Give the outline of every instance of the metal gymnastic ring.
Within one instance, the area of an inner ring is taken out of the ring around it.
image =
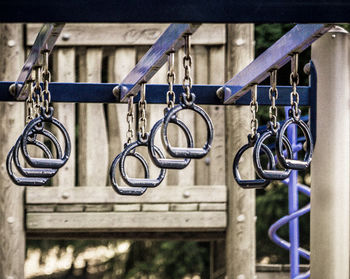
[[[57,173],[58,169],[52,168],[23,168],[20,163],[19,158],[19,150],[22,136],[17,140],[13,150],[13,160],[15,165],[17,169],[23,176],[28,177],[52,177]],[[39,133],[50,139],[50,141],[54,144],[56,152],[58,158],[62,157],[62,151],[59,143],[56,137],[50,132],[44,129]],[[51,159],[53,155],[46,145],[39,141],[35,139],[28,141],[28,145],[29,144],[39,147],[43,150],[47,157]]]
[[[192,92],[191,95],[191,100],[187,100],[186,94],[182,93],[180,104],[177,105],[170,110],[165,116],[163,121],[162,132],[161,131],[163,145],[165,146],[170,155],[176,158],[192,158],[197,159],[202,158],[209,152],[213,140],[214,130],[212,122],[210,118],[206,112],[200,107],[194,104],[195,96]],[[169,142],[167,134],[168,125],[173,117],[180,111],[185,109],[189,109],[194,111],[200,115],[204,120],[206,124],[207,128],[207,140],[203,148],[194,148],[172,147]]]
[[[155,148],[154,140],[157,132],[163,123],[163,118],[162,120],[157,121],[150,132],[148,148],[149,154],[151,158],[153,163],[159,168],[174,169],[184,169],[190,163],[191,159],[187,158],[181,159],[183,160],[177,159],[158,158]],[[193,147],[193,139],[190,131],[186,125],[180,120],[175,117],[170,119],[170,123],[172,123],[180,127],[186,136],[187,144],[188,149]]]
[[[155,179],[143,178],[129,178],[126,173],[125,168],[125,159],[128,154],[132,153],[137,147],[141,146],[145,146],[147,147],[149,143],[149,135],[146,133],[144,137],[139,133],[137,138],[139,139],[134,142],[127,145],[122,153],[122,154],[119,165],[121,176],[126,184],[133,187],[155,187],[159,185],[163,180],[166,174],[166,170],[163,168],[161,168],[159,176]],[[165,158],[163,154],[159,148],[155,146],[154,147],[157,154],[161,159]]]
[[[13,146],[8,154],[6,162],[7,171],[9,175],[11,180],[17,185],[22,186],[41,186],[45,184],[49,179],[48,177],[17,177],[13,172],[12,165],[13,157],[13,153],[15,146]],[[41,149],[42,149],[45,154],[51,159],[52,155],[50,151],[45,145],[41,143],[41,145],[36,145]],[[22,136],[23,135],[21,135],[18,140],[19,141]],[[28,144],[32,144],[34,143],[30,143]]]
[[[308,126],[305,122],[300,119],[290,118],[283,124],[277,135],[276,144],[276,153],[279,163],[284,167],[289,169],[300,170],[304,170],[309,167],[312,160],[313,144],[311,132]],[[290,124],[296,124],[302,131],[304,135],[306,140],[307,146],[306,152],[304,157],[304,161],[292,159],[293,157],[290,159],[286,158],[283,153],[283,142],[282,137]]]
[[[117,184],[115,173],[116,173],[116,167],[120,160],[122,155],[122,153],[121,153],[116,156],[116,157],[112,163],[110,170],[110,178],[112,185],[112,187],[118,194],[123,195],[136,195],[138,196],[144,194],[147,189],[146,187],[122,187]],[[148,165],[145,159],[139,153],[133,152],[135,153],[130,153],[126,155],[128,156],[132,156],[139,160],[143,166],[145,173],[145,179],[149,178],[149,170]]]
[[[23,155],[28,163],[33,167],[46,168],[53,168],[57,169],[62,167],[66,163],[69,158],[71,150],[71,144],[70,140],[69,135],[64,126],[56,119],[52,117],[53,113],[53,107],[49,107],[49,113],[46,113],[44,109],[41,109],[41,115],[29,122],[25,129],[24,129],[22,138],[21,142],[21,146]],[[41,158],[31,158],[28,152],[27,147],[27,137],[32,133],[37,133],[41,130],[44,123],[50,123],[54,125],[59,128],[63,135],[64,136],[65,148],[64,154],[59,158],[55,159]]]
[[[253,139],[250,134],[248,137],[248,143],[241,147],[237,153],[234,159],[233,164],[233,175],[235,180],[239,186],[245,189],[261,189],[266,187],[271,181],[267,179],[260,178],[251,180],[242,180],[238,168],[240,159],[244,152],[250,148],[254,147],[255,144],[257,140],[260,136],[261,135],[257,134],[256,135]],[[261,150],[266,156],[267,154],[268,162],[268,168],[273,169],[275,168],[275,161],[274,156],[271,150],[264,144],[262,144]]]
[[[260,152],[264,141],[268,138],[276,135],[276,130],[270,129],[263,133],[257,141],[254,147],[253,154],[253,161],[255,169],[259,177],[266,179],[273,180],[283,180],[287,178],[290,174],[291,173],[291,169],[279,170],[263,170],[260,159]],[[292,152],[292,148],[289,141],[288,140],[284,135],[282,139],[287,150],[288,158],[292,158],[293,154]]]

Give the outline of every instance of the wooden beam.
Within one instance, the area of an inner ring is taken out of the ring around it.
[[[79,24],[66,24],[61,35],[57,41],[55,46],[109,46],[152,45],[156,40],[170,24],[101,24],[81,23]],[[193,36],[192,40],[192,44],[199,45],[222,45],[226,43],[225,24],[203,24],[196,32]],[[41,24],[27,24],[27,45],[29,46],[33,45],[36,36],[40,29]]]
[[[2,103],[0,106],[0,113],[1,117],[0,124],[0,139],[1,143],[0,154],[0,160],[2,164],[0,175],[0,278],[8,279],[13,278],[24,278],[25,241],[23,195],[23,188],[14,185],[9,178],[5,168],[5,163],[7,155],[9,151],[22,131],[24,120],[24,107],[22,103]],[[24,62],[23,36],[23,29],[21,24],[0,24],[0,60],[2,67],[0,74],[0,80],[15,80]]]
[[[26,204],[65,204],[86,203],[90,204],[107,203],[122,203],[126,204],[133,203],[191,203],[195,202],[206,203],[215,203],[226,202],[227,194],[226,195],[227,188],[223,185],[217,186],[193,186],[187,187],[171,186],[159,187],[155,189],[148,189],[145,194],[139,197],[133,196],[121,196],[115,193],[112,187],[76,187],[72,188],[56,187],[45,187],[41,188],[31,187],[27,187],[26,196]]]
[[[26,226],[28,232],[41,231],[51,232],[62,231],[71,232],[90,231],[155,231],[222,231],[226,229],[226,212],[135,212],[86,212],[82,213],[27,213]]]
[[[226,184],[228,188],[228,225],[226,235],[226,274],[227,278],[255,278],[255,191],[241,189],[233,179],[232,168],[233,158],[240,147],[247,143],[247,136],[249,132],[250,122],[250,114],[249,107],[226,107],[225,123],[226,131]],[[227,66],[227,75],[232,76],[243,68],[253,59],[254,51],[254,25],[250,24],[232,24],[228,25]],[[254,168],[252,163],[252,159],[240,163],[240,169],[244,177],[253,177],[254,173]]]

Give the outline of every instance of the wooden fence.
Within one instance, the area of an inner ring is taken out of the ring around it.
[[[213,147],[209,155],[201,160],[193,160],[187,168],[180,171],[170,170],[161,186],[149,190],[142,197],[132,197],[118,196],[109,186],[108,170],[113,159],[123,149],[127,129],[126,116],[127,104],[69,104],[55,104],[55,115],[66,127],[71,137],[72,145],[72,153],[67,165],[60,170],[53,181],[53,187],[41,188],[28,188],[26,192],[27,232],[29,236],[52,235],[66,235],[67,231],[72,236],[86,234],[90,236],[99,236],[101,232],[115,236],[137,237],[149,232],[169,232],[162,236],[175,236],[170,233],[189,232],[195,238],[223,238],[226,225],[226,204],[227,198],[225,182],[225,142],[224,107],[212,106],[203,106],[212,119],[215,129]],[[52,71],[53,81],[64,82],[102,82],[119,83],[149,48],[168,25],[162,24],[67,24],[52,54]],[[203,24],[193,37],[192,55],[194,62],[192,73],[196,84],[223,84],[225,77],[225,59],[226,29],[224,24]],[[190,111],[179,115],[192,131],[197,145],[204,142],[206,135],[203,122]],[[147,109],[148,129],[163,116],[164,105],[148,105]],[[184,73],[182,66],[183,50],[176,53],[176,82],[181,84]],[[41,25],[30,24],[27,29],[27,45],[29,49]],[[149,83],[166,83],[166,64]],[[175,130],[170,130],[171,143],[180,145],[184,143],[184,138]],[[137,176],[139,166],[129,162],[128,169],[131,175]],[[156,167],[151,167],[151,176],[155,177],[158,171]],[[161,147],[160,138],[155,142]]]

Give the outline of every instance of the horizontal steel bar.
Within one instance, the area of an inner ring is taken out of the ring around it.
[[[29,1],[25,0],[9,0],[1,2],[0,22],[46,22],[50,21],[61,22],[161,22],[165,23],[172,22],[220,22],[224,23],[261,22],[273,23],[284,22],[314,23],[325,22],[349,22],[350,2],[345,0],[301,0],[297,1],[283,0],[218,0],[214,1],[192,0],[163,1],[157,0],[140,1],[136,0],[121,1],[113,0],[73,0],[48,1],[44,0]]]
[[[111,93],[116,84],[100,83],[58,83],[52,82],[50,85],[51,98],[52,102],[64,102],[87,103],[117,103],[119,102],[116,97]],[[196,93],[196,103],[204,105],[222,105],[222,101],[217,97],[216,92],[220,85],[194,85],[192,88],[192,92]],[[165,104],[166,100],[166,93],[168,90],[168,84],[146,84],[147,102],[157,104]],[[278,86],[279,94],[276,104],[280,106],[286,106],[290,105],[290,93],[292,89],[290,86]],[[0,82],[0,101],[16,101],[13,96],[9,93],[9,86],[14,82]],[[270,105],[270,101],[268,95],[269,86],[258,86],[258,101],[260,106]],[[310,103],[309,98],[310,87],[300,86],[298,90],[300,97],[300,106],[309,106]],[[250,101],[250,96],[247,95],[238,100],[238,102],[234,105],[249,105]],[[176,103],[178,103],[180,94],[183,93],[182,85],[175,85],[174,89],[176,96]],[[137,95],[134,100],[136,102],[140,99]]]
[[[38,34],[25,63],[13,88],[13,93],[16,99],[21,100],[25,100],[28,95],[28,87],[26,83],[32,71],[34,65],[41,62],[40,55],[42,50],[47,49],[51,52],[65,24],[63,23],[45,23],[42,27]]]
[[[224,103],[229,104],[234,103],[246,93],[253,84],[258,84],[268,77],[271,70],[280,68],[290,60],[292,53],[300,53],[309,46],[318,38],[328,31],[333,26],[322,24],[298,24],[275,43],[246,67],[225,84],[223,87],[225,94]],[[225,90],[225,88],[231,86],[236,87],[236,90]]]
[[[164,32],[137,64],[133,70],[127,75],[121,83],[120,92],[120,101],[125,102],[128,96],[137,95],[140,89],[140,83],[148,82],[167,61],[167,53],[170,51],[177,51],[184,43],[183,36],[188,33],[192,34],[197,30],[200,24],[171,24]],[[128,84],[134,85],[127,90],[123,90],[123,85]]]

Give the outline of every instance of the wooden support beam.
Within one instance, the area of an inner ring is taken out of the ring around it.
[[[14,185],[9,178],[5,166],[6,158],[9,151],[22,131],[24,120],[24,107],[22,103],[2,103],[0,106],[0,113],[1,117],[0,124],[0,139],[1,143],[0,154],[1,169],[0,174],[0,278],[9,279],[24,278],[25,241],[24,220],[24,213],[23,188]],[[23,35],[23,28],[21,24],[0,24],[0,62],[2,66],[0,73],[0,81],[11,80],[15,80],[24,62]]]
[[[350,134],[350,112],[349,108],[350,98],[350,85],[349,81],[350,71],[350,40],[348,32],[342,29],[333,29],[317,41],[312,47],[312,58],[317,70],[317,142],[314,151],[311,169],[312,178],[311,187],[312,191],[311,200],[311,278],[334,279],[349,279],[349,209],[350,195],[349,191],[350,185],[349,175],[350,163],[349,150]]]
[[[233,178],[232,169],[233,158],[240,147],[247,143],[247,136],[249,132],[250,122],[250,114],[249,107],[231,107],[227,106],[225,118],[226,136],[226,184],[228,188],[228,225],[226,233],[226,274],[227,278],[241,278],[249,279],[254,278],[255,274],[255,190],[243,190],[236,184]],[[228,40],[227,47],[227,76],[230,77],[242,70],[253,59],[254,53],[254,25],[250,24],[228,24],[227,29]],[[240,169],[242,173],[242,177],[253,177],[254,173],[254,168],[251,160],[246,160],[240,164]]]

